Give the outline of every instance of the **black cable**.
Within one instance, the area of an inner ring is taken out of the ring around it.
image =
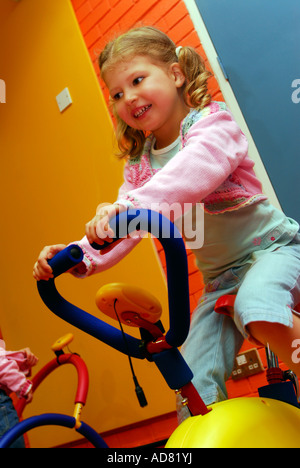
[[[133,366],[129,348],[125,333],[124,332],[122,324],[116,309],[117,298],[114,301],[114,309],[120,328],[126,348],[130,367],[132,374],[133,379],[135,386],[135,390],[140,406],[143,407],[147,406],[147,401],[144,393],[138,382],[137,378],[135,374]]]

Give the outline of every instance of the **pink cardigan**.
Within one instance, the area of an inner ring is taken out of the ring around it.
[[[151,208],[152,203],[165,204],[179,203],[183,207],[184,203],[203,203],[205,211],[215,214],[239,208],[267,198],[262,193],[262,187],[253,170],[254,162],[248,157],[248,142],[224,103],[213,102],[202,111],[192,110],[181,124],[181,138],[182,150],[159,171],[152,169],[149,156],[152,138],[147,140],[142,156],[126,163],[124,177],[125,181],[121,189],[119,197],[131,203],[136,207]]]
[[[142,155],[136,159],[127,161],[124,172],[124,182],[119,192],[118,203],[134,207],[139,207],[151,209],[152,205],[161,206],[160,212],[168,217],[169,211],[164,214],[164,207],[173,204],[181,204],[183,214],[187,205],[190,210],[190,205],[201,202],[206,212],[216,215],[228,211],[237,210],[245,206],[267,199],[262,193],[262,187],[253,170],[254,162],[248,157],[248,144],[245,136],[234,120],[225,103],[213,102],[201,111],[193,109],[181,123],[181,149],[161,170],[155,170],[151,167],[150,158],[150,150],[153,136],[149,137],[146,141]],[[85,237],[78,243],[82,248],[85,254],[84,259],[86,270],[85,274],[73,273],[80,278],[112,267],[133,249],[140,239],[129,239],[120,243],[105,254],[101,255],[91,248]]]
[[[0,340],[0,389],[5,391],[8,394],[14,391],[19,397],[24,396],[29,392],[32,387],[31,381],[26,379],[26,375],[30,374],[30,367],[28,366],[26,358],[22,352],[14,351],[6,351],[5,346],[5,342],[2,340]]]

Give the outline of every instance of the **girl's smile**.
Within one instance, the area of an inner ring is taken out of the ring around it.
[[[133,113],[134,118],[139,119],[141,119],[150,108],[151,110],[152,105],[151,104],[149,105],[143,106],[135,111]]]
[[[105,80],[110,92],[117,114],[130,127],[147,132],[152,132],[156,138],[158,148],[167,146],[178,137],[181,120],[190,112],[182,97],[181,88],[186,80],[177,62],[169,66],[157,62],[153,62],[146,56],[136,56],[129,60],[120,62],[112,69],[105,73]]]

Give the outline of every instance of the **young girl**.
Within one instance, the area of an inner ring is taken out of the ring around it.
[[[132,30],[109,43],[101,54],[99,62],[102,76],[108,88],[117,120],[117,136],[121,157],[126,159],[123,185],[120,190],[117,202],[113,205],[99,205],[95,217],[86,226],[86,236],[79,244],[85,253],[84,262],[72,273],[83,277],[102,271],[118,262],[140,241],[137,237],[124,240],[100,255],[88,243],[110,241],[113,234],[108,221],[116,211],[124,211],[131,207],[151,208],[155,202],[160,207],[162,214],[169,215],[167,207],[174,204],[180,205],[184,214],[187,205],[195,205],[200,202],[204,204],[204,245],[194,250],[199,268],[203,274],[205,282],[205,292],[193,314],[190,333],[182,351],[194,374],[194,384],[207,404],[227,398],[225,382],[232,372],[235,356],[245,338],[264,344],[269,343],[272,350],[295,371],[299,372],[299,364],[292,361],[293,341],[300,337],[300,319],[293,309],[300,300],[300,246],[299,225],[269,203],[253,170],[254,163],[249,158],[246,138],[234,120],[225,103],[212,101],[207,89],[208,74],[199,55],[191,47],[178,47],[163,33],[151,27],[143,27]],[[46,261],[65,246],[57,245],[43,249],[34,268],[34,277],[38,280],[51,278],[52,272]],[[215,302],[220,296],[238,292],[233,319],[214,313]],[[202,223],[196,227],[200,231],[203,227]]]
[[[18,351],[6,351],[5,342],[0,338],[0,438],[11,428],[19,422],[18,417],[9,394],[15,392],[19,398],[25,397],[29,403],[32,399],[32,382],[27,378],[30,374],[31,368],[37,364],[38,360],[28,347]],[[12,444],[11,448],[25,448],[24,440],[22,436]]]

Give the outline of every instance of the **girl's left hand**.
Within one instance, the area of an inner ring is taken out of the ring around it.
[[[31,389],[30,392],[27,394],[26,399],[26,403],[28,404],[32,402],[33,396],[33,392]]]

